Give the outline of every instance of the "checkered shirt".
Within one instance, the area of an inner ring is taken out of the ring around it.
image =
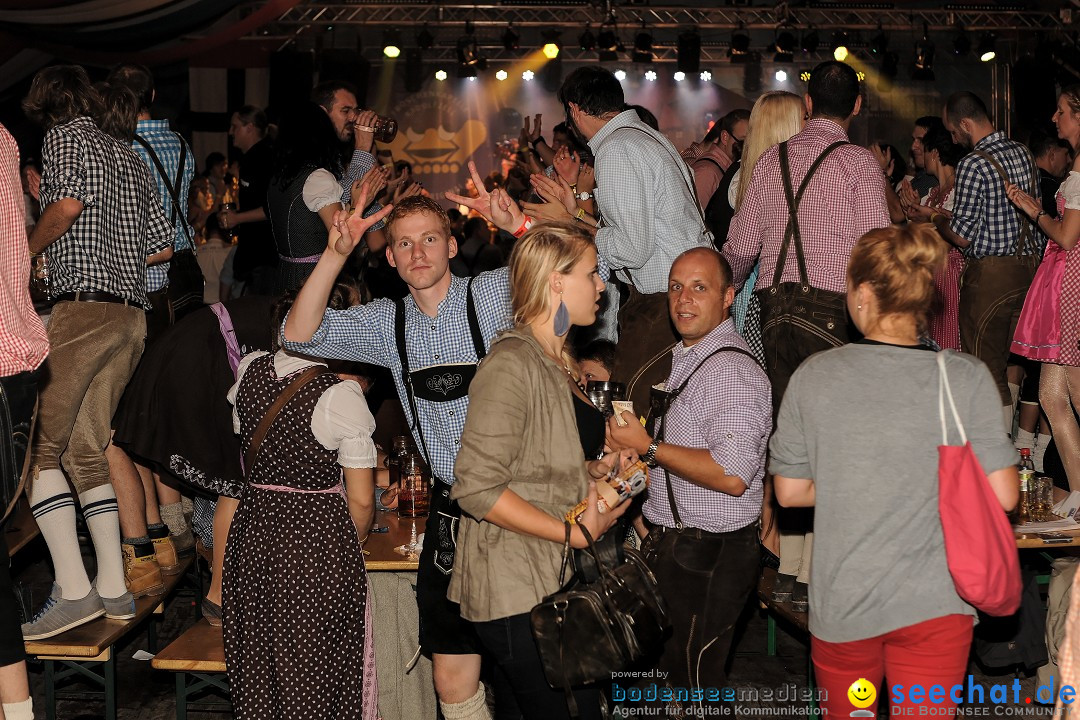
[[[4,126],[0,124],[0,373],[4,377],[34,370],[44,361],[49,349],[46,331],[32,304],[29,293],[30,262],[27,245],[23,195],[19,173],[19,155],[17,143]]]
[[[345,204],[351,202],[352,185],[360,178],[375,167],[376,157],[370,153],[358,149],[353,152],[351,160],[344,175],[340,181],[343,190],[341,203]],[[383,206],[379,203],[374,201],[363,211],[363,217],[367,217],[379,211]],[[368,230],[377,230],[385,227],[385,220],[380,220]]]
[[[857,240],[868,231],[890,226],[890,219],[885,194],[885,179],[875,158],[868,149],[852,144],[835,149],[821,164],[810,181],[798,209],[798,218],[810,286],[839,294],[846,292],[846,271],[851,250]],[[723,253],[732,267],[735,287],[740,289],[760,257],[760,268],[755,289],[771,287],[790,213],[783,185],[778,146],[774,146],[761,155],[754,169],[742,206],[733,218]],[[834,121],[817,117],[808,121],[803,130],[787,141],[793,193],[797,191],[810,166],[829,145],[848,138],[846,131]],[[799,282],[799,274],[794,245],[792,241],[784,266],[781,282]]]
[[[595,155],[596,200],[602,222],[596,234],[597,249],[620,279],[632,284],[643,294],[666,292],[671,264],[680,253],[695,247],[712,245],[712,236],[705,226],[693,190],[693,177],[690,169],[666,137],[641,122],[634,110],[626,110],[608,121],[588,143]]]
[[[971,243],[964,251],[967,257],[1003,256],[1015,254],[1020,232],[1020,213],[1006,197],[1004,181],[989,161],[972,153],[964,157],[957,165],[954,196],[954,205],[951,230]],[[1023,145],[1007,138],[1001,131],[991,134],[976,143],[974,150],[987,152],[1003,167],[1010,180],[1038,200],[1041,196],[1038,172],[1030,153]],[[1033,233],[1023,255],[1042,254],[1047,238],[1032,226]]]
[[[757,520],[761,510],[766,453],[772,426],[771,386],[766,375],[753,359],[740,353],[721,352],[706,361],[669,409],[665,423],[665,443],[709,451],[712,458],[727,474],[741,477],[748,489],[737,497],[695,485],[673,473],[668,473],[683,526],[714,532],[728,532],[743,528]],[[665,386],[670,389],[677,388],[709,354],[721,347],[733,346],[748,350],[747,344],[736,332],[733,319],[729,318],[689,348],[680,344],[675,347],[671,373]],[[643,512],[650,522],[668,527],[675,525],[668,498],[664,470],[654,467],[650,472],[650,485]]]
[[[168,120],[138,120],[136,132],[153,148],[168,176],[167,180],[162,177],[146,149],[137,142],[132,142],[132,148],[145,162],[155,183],[165,215],[171,219],[174,215],[173,204],[168,186],[175,182],[181,154],[181,145],[187,145],[182,137],[170,130]],[[177,189],[179,210],[175,213],[176,221],[174,251],[189,250],[192,246],[188,238],[192,236],[193,230],[187,221],[188,193],[193,179],[196,162],[188,146],[180,185]],[[158,291],[168,284],[169,262],[146,268],[148,292]]]
[[[415,425],[409,401],[405,391],[401,361],[397,352],[394,302],[384,297],[365,304],[341,311],[326,309],[321,325],[309,343],[283,342],[286,349],[314,356],[363,362],[388,367],[394,376],[400,401],[411,427]],[[467,280],[454,276],[447,296],[439,306],[435,318],[427,317],[416,305],[411,296],[405,297],[405,340],[411,369],[417,369],[435,365],[457,363],[474,363],[478,361],[467,321]],[[438,477],[448,483],[453,483],[455,461],[470,399],[466,396],[454,401],[435,403],[420,398],[416,399],[420,425],[429,453],[429,463]],[[501,269],[476,276],[472,287],[480,328],[487,348],[498,332],[511,326],[508,269]],[[418,447],[424,447],[415,428],[413,434]]]
[[[77,291],[103,291],[125,298],[143,307],[148,307],[145,288],[146,258],[171,246],[176,232],[158,201],[151,176],[144,162],[130,148],[100,131],[89,117],[79,117],[47,131],[42,148],[41,200],[43,207],[67,197],[82,202],[84,209],[69,230],[45,250],[49,268],[50,290],[53,295]]]

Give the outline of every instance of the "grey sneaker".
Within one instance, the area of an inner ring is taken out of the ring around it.
[[[117,620],[126,620],[134,618],[136,614],[135,601],[133,594],[126,591],[123,595],[115,598],[108,598],[102,597],[101,600],[105,609],[104,613],[107,618]]]
[[[106,610],[96,589],[92,588],[84,598],[76,600],[63,600],[61,587],[54,583],[49,598],[31,621],[21,626],[24,639],[28,641],[47,639],[79,626],[106,614]]]
[[[190,526],[181,533],[169,535],[173,543],[177,555],[186,555],[192,553],[195,547],[195,538]]]

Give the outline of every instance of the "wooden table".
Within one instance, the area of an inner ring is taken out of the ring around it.
[[[416,522],[417,535],[423,535],[427,517],[421,517],[414,520],[399,517],[396,511],[376,511],[375,527],[388,527],[390,531],[383,533],[371,532],[365,545],[365,564],[369,572],[391,571],[396,572],[415,572],[419,565],[418,558],[411,558],[401,554],[394,549],[410,542],[412,522]]]
[[[1080,524],[1075,530],[1059,531],[1071,538],[1069,542],[1053,543],[1049,543],[1045,542],[1034,533],[1024,533],[1014,528],[1017,545],[1018,549],[1033,549],[1050,550],[1076,547],[1080,547]]]

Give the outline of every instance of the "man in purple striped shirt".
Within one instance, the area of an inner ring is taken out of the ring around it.
[[[668,673],[666,682],[673,688],[720,687],[726,682],[725,666],[736,622],[758,578],[759,556],[758,530],[767,443],[773,426],[770,381],[736,331],[729,311],[734,295],[730,265],[712,248],[695,248],[680,255],[671,266],[668,287],[669,315],[683,342],[675,345],[665,399],[654,390],[654,418],[666,404],[666,412],[653,426],[654,437],[628,414],[626,427],[609,420],[608,439],[613,448],[633,447],[650,466],[650,490],[642,513],[650,529],[642,547],[670,609],[674,632],[657,667]]]

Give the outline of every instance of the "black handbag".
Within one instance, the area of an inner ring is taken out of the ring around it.
[[[613,566],[603,561],[596,551],[596,544],[585,527],[580,525],[599,573],[595,582],[584,583],[577,574],[557,592],[547,597],[531,610],[531,626],[548,684],[564,690],[571,717],[578,717],[577,705],[570,688],[609,679],[612,672],[623,670],[642,660],[659,656],[670,627],[665,603],[659,592],[656,579],[639,553],[631,548],[623,548],[623,563]],[[570,555],[570,523],[565,523],[566,531],[559,585],[565,581]]]

